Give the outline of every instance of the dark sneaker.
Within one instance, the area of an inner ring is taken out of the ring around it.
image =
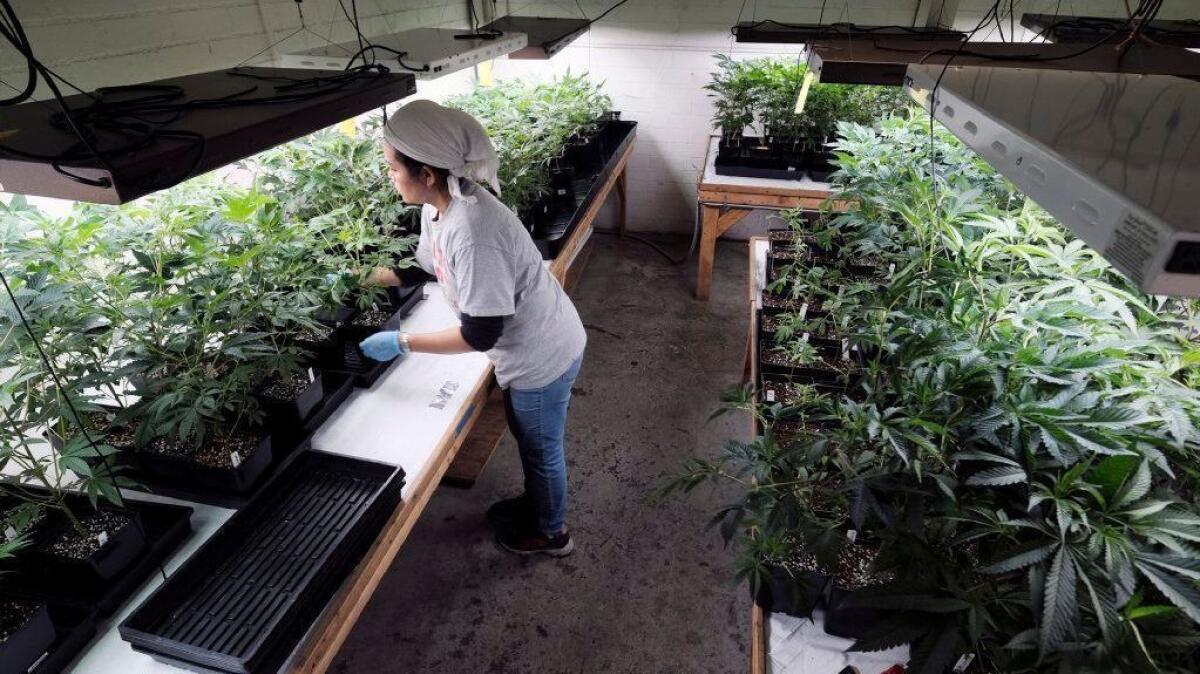
[[[500,546],[509,552],[520,555],[527,556],[542,554],[557,558],[566,557],[574,551],[574,543],[568,531],[549,538],[539,533],[517,528],[510,528],[499,533],[496,540]]]
[[[525,493],[517,497],[503,500],[492,505],[487,512],[488,519],[498,525],[509,527],[521,525],[533,527],[537,521],[537,514],[532,500]]]

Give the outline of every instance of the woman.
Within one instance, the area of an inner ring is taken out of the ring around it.
[[[517,441],[524,470],[525,492],[520,496],[495,503],[487,515],[500,526],[498,541],[503,548],[521,555],[544,554],[562,558],[575,548],[565,522],[567,491],[564,433],[571,388],[579,370],[586,343],[586,332],[570,299],[551,275],[519,218],[476,181],[488,182],[498,193],[498,158],[481,124],[468,114],[427,101],[414,101],[395,112],[386,122],[384,151],[391,181],[405,202],[423,205],[417,260],[422,270],[435,275],[448,301],[460,315],[461,325],[430,333],[382,332],[361,342],[364,355],[383,362],[412,353],[452,354],[483,350],[494,364],[498,383],[503,388],[509,427]],[[374,272],[375,283],[397,284],[403,281],[404,271],[380,269]]]

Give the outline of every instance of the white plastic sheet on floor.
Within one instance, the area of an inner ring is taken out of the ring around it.
[[[813,619],[800,618],[781,613],[769,613],[766,623],[768,651],[768,674],[837,674],[847,666],[854,666],[862,674],[878,674],[897,664],[906,664],[909,659],[909,649],[907,645],[872,653],[847,652],[854,640],[833,636],[825,633],[823,627],[823,613],[819,610],[814,613]]]

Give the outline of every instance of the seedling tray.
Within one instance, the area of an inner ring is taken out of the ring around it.
[[[191,531],[190,518],[193,509],[187,507],[131,500],[126,500],[125,507],[139,515],[146,543],[137,557],[117,574],[103,582],[94,582],[87,578],[51,573],[44,566],[24,565],[0,576],[0,593],[43,599],[51,604],[98,612],[101,617],[109,615],[122,605],[152,574],[158,573],[163,563]]]
[[[245,674],[273,671],[285,660],[349,572],[353,569],[400,501],[404,477],[401,468],[308,450],[296,456],[254,499],[236,514],[118,628],[123,639],[151,657],[186,668]]]
[[[546,223],[525,223],[535,225],[533,233],[535,244],[546,261],[557,258],[566,242],[579,225],[584,215],[598,196],[623,154],[636,137],[637,122],[606,118],[599,123],[599,127],[585,147],[568,150],[568,158],[574,162],[577,207],[568,217],[564,214]],[[590,156],[597,157],[598,161],[594,163],[586,159]]]

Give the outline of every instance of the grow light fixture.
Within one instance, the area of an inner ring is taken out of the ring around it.
[[[552,57],[587,31],[592,22],[586,19],[515,16],[510,15],[499,18],[485,26],[480,30],[511,31],[528,34],[528,46],[509,55],[510,59],[544,60]]]
[[[830,39],[837,40],[850,38],[861,41],[870,41],[880,39],[910,43],[919,43],[931,41],[943,41],[960,42],[967,37],[965,33],[938,27],[876,26],[860,26],[849,23],[827,23],[821,24],[789,23],[769,20],[741,22],[732,29],[738,43],[809,44]]]
[[[856,84],[903,85],[910,64],[942,65],[946,63],[1004,68],[1049,69],[1094,72],[1133,73],[1200,78],[1200,56],[1185,49],[1136,43],[1123,50],[1114,45],[1105,45],[1092,48],[1071,43],[1055,44],[997,43],[930,41],[917,45],[910,42],[887,39],[864,40],[843,38],[823,39],[810,45],[809,65],[822,82]]]
[[[1103,39],[1119,42],[1128,38],[1131,30],[1122,30],[1129,22],[1124,18],[1081,16],[1068,16],[1032,13],[1024,13],[1021,20],[1021,25],[1054,42],[1081,42],[1090,43]],[[1140,35],[1158,44],[1180,47],[1200,47],[1200,20],[1155,20],[1140,23]]]
[[[1200,83],[1178,77],[966,66],[913,65],[908,68],[908,92],[961,140],[1148,293],[1200,298],[1200,167],[1194,159],[1200,155]]]
[[[90,143],[83,143],[53,102],[41,101],[0,108],[0,191],[118,205],[199,175],[415,93],[413,76],[372,71],[335,72],[270,68],[234,68],[121,87],[112,87],[64,99]],[[97,150],[103,159],[93,154],[85,145]]]
[[[371,59],[393,71],[410,73],[421,79],[432,79],[450,74],[486,61],[510,54],[528,45],[528,35],[518,32],[501,32],[492,37],[485,29],[470,37],[465,37],[462,30],[431,28],[420,28],[372,38],[369,43],[378,49],[370,49]],[[355,63],[363,63],[357,41],[333,45],[326,45],[301,52],[283,55],[280,59],[282,65],[296,68],[343,69]]]

